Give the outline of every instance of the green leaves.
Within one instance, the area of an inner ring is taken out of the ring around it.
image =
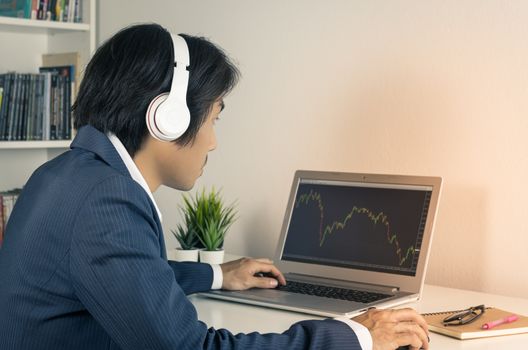
[[[194,247],[200,242],[207,250],[214,251],[222,248],[225,236],[229,228],[236,220],[236,212],[234,203],[225,208],[220,193],[213,188],[210,193],[206,193],[204,189],[193,197],[186,195],[183,196],[183,205],[181,209],[184,219],[186,228],[179,224],[177,231],[172,231],[178,241],[183,249],[192,249],[184,247]]]
[[[194,249],[199,241],[195,231],[192,229],[188,230],[181,225],[178,225],[177,230],[171,230],[171,231],[179,243],[180,243],[181,249],[185,250],[189,250]]]

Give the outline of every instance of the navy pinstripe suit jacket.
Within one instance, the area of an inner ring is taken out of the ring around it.
[[[0,251],[0,349],[276,349],[360,349],[356,336],[346,324],[332,320],[298,322],[282,334],[233,334],[224,329],[216,330],[199,321],[195,309],[185,295],[209,289],[212,283],[212,269],[207,264],[167,262],[161,225],[154,207],[145,191],[130,176],[118,153],[105,135],[89,125],[80,129],[69,151],[46,163],[34,172],[20,195],[8,224],[3,247]]]

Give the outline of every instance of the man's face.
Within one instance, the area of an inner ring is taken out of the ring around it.
[[[205,121],[200,128],[193,142],[185,146],[181,146],[171,142],[161,142],[156,153],[158,172],[162,184],[180,190],[190,190],[194,185],[199,176],[201,176],[207,160],[207,154],[216,148],[215,122],[223,108],[223,100],[219,99],[214,104],[210,112]]]

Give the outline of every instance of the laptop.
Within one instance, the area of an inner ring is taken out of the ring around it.
[[[295,173],[274,262],[286,277],[287,285],[273,289],[252,289],[244,291],[216,290],[201,294],[215,298],[323,316],[341,316],[352,317],[373,307],[388,308],[419,299],[422,291],[442,182],[440,177],[413,176],[307,171],[299,170]]]

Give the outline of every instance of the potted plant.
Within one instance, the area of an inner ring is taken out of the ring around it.
[[[197,262],[199,257],[198,253],[199,249],[197,248],[198,240],[195,230],[188,223],[187,215],[185,218],[186,224],[185,228],[182,224],[178,225],[177,230],[170,230],[181,246],[168,252],[168,257],[170,260],[181,261],[192,261]]]
[[[201,262],[215,264],[219,264],[223,262],[224,253],[223,246],[226,233],[235,220],[236,212],[234,204],[227,206],[224,203],[219,191],[217,191],[213,188],[208,194],[204,189],[193,197],[184,195],[184,209],[187,226],[187,231],[193,230],[196,234],[196,236],[203,247],[199,254]]]

